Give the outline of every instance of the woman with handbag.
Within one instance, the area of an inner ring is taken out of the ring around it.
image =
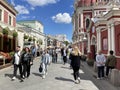
[[[33,64],[33,58],[30,52],[30,50],[27,46],[24,50],[26,51],[22,54],[21,59],[23,67],[23,78],[27,78],[26,77],[28,78],[30,75],[31,64],[32,66]],[[27,75],[26,76],[26,74],[27,74]]]
[[[43,70],[42,71],[43,75],[42,76],[43,80],[45,77],[46,74],[47,76],[48,66],[50,62],[50,56],[47,50],[45,50],[42,56],[42,57],[41,61]]]

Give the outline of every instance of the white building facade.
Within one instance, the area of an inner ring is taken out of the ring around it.
[[[17,22],[18,26],[19,29],[23,30],[24,34],[29,36],[30,37],[34,38],[35,40],[35,44],[39,44],[38,43],[39,40],[41,42],[40,47],[44,49],[45,47],[46,49],[46,35],[44,33],[44,28],[42,24],[38,21],[34,20],[30,20],[26,21],[19,21]]]

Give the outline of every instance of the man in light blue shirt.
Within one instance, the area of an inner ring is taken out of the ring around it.
[[[96,57],[96,64],[98,68],[98,78],[96,79],[100,79],[104,78],[104,70],[106,59],[104,55],[103,55],[101,51],[99,51]]]

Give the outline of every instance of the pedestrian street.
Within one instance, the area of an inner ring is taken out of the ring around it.
[[[13,73],[13,68],[12,66],[4,69],[0,70],[0,90],[105,90],[107,89],[103,89],[101,85],[105,82],[103,80],[99,81],[94,78],[92,74],[90,74],[90,71],[84,71],[86,67],[84,66],[82,66],[80,72],[81,80],[80,84],[76,84],[74,83],[74,79],[72,74],[73,72],[71,68],[70,70],[69,64],[63,65],[63,63],[59,57],[59,59],[58,63],[51,63],[51,64],[48,68],[48,74],[44,80],[41,76],[38,69],[39,67],[40,62],[40,58],[39,57],[34,60],[34,63],[31,69],[31,74],[29,78],[24,80],[24,82],[20,82],[19,78],[14,81],[11,81],[11,80]],[[114,88],[108,87],[109,90],[118,90]],[[103,83],[98,83],[98,85],[96,82],[101,82]],[[95,82],[92,81],[97,81]]]

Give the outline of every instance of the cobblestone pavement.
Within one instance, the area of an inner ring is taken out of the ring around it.
[[[69,64],[63,65],[61,60],[59,57],[59,62],[56,64],[52,63],[48,68],[48,74],[45,79],[42,79],[38,70],[40,62],[40,58],[36,58],[38,59],[34,60],[34,64],[31,68],[31,74],[29,78],[24,80],[24,82],[20,82],[19,78],[14,81],[11,81],[13,71],[13,67],[12,66],[4,69],[0,70],[0,90],[120,90],[120,88],[115,87],[110,83],[106,80],[98,80],[92,76],[95,74],[91,71],[93,70],[89,68],[86,63],[81,63],[83,64],[81,69],[80,71],[81,79],[81,83],[79,84],[75,84],[74,81],[72,74],[73,70],[69,68]]]

